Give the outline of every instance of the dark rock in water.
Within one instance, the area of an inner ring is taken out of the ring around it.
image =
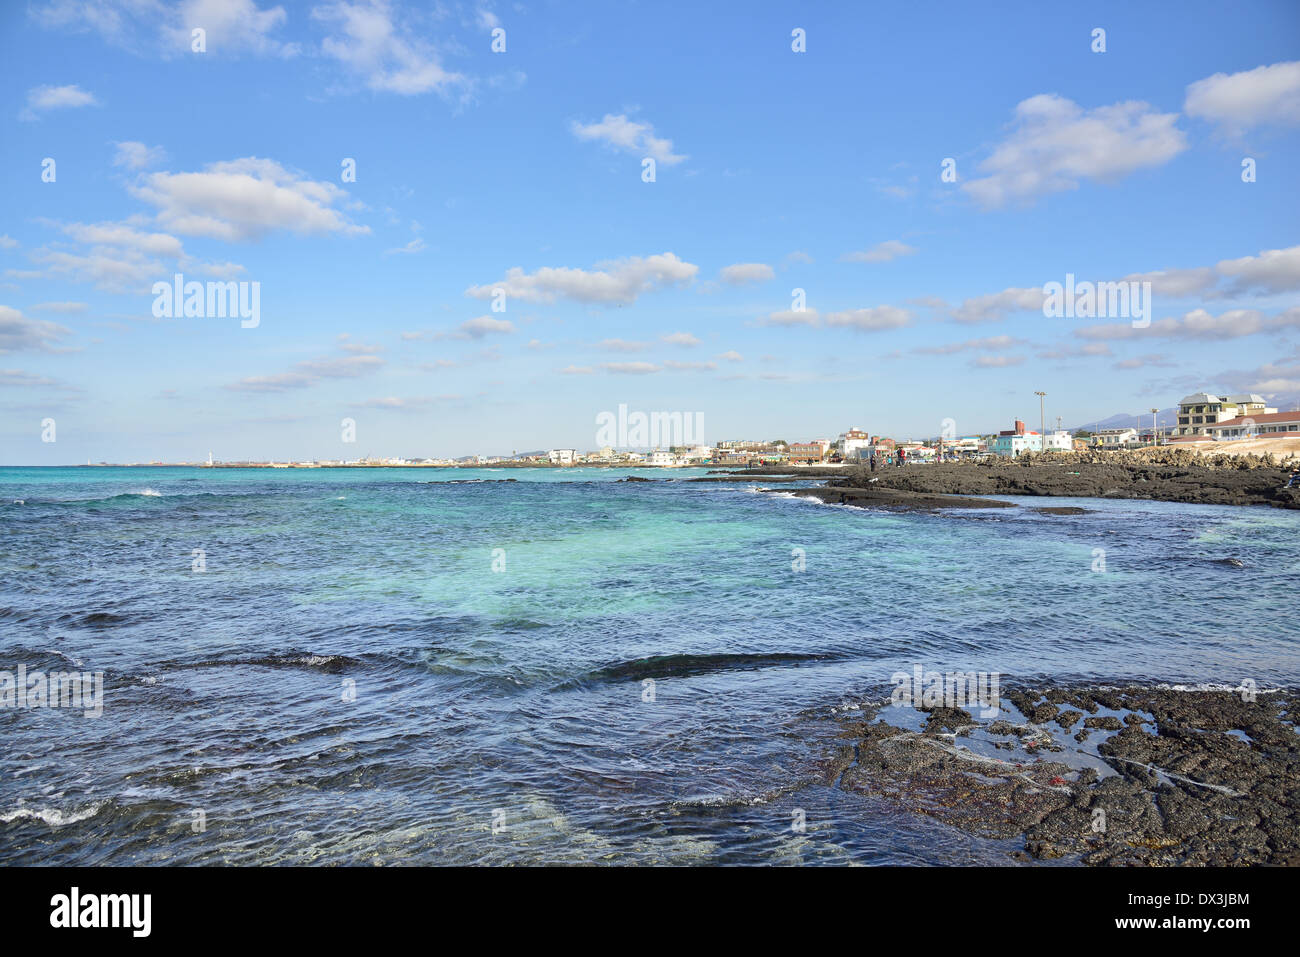
[[[1062,710],[1056,717],[1057,724],[1067,731],[1082,717],[1082,712],[1074,710]]]
[[[936,707],[928,711],[929,719],[925,728],[926,732],[936,732],[945,730],[957,733],[972,724],[972,717],[968,712],[962,709],[942,707]],[[925,708],[919,709],[925,713]]]
[[[632,482],[652,482],[654,479],[638,476],[630,476],[617,480],[617,482],[631,483]]]
[[[845,504],[860,507],[873,507],[907,511],[931,511],[948,508],[991,508],[1014,507],[1012,503],[988,499],[960,496],[918,493],[909,491],[874,487],[864,488],[833,486],[822,487],[790,489],[795,495],[814,498],[829,504]]]
[[[1050,515],[1075,515],[1086,514],[1092,510],[1079,507],[1043,507],[1033,509],[1036,513]]]
[[[1235,558],[1224,558],[1214,560],[1214,563],[1231,567],[1241,568],[1245,567],[1245,563],[1239,559]]]
[[[1289,472],[1282,467],[1236,462],[1232,467],[1193,457],[1168,464],[1161,462],[1135,464],[1116,452],[1095,461],[1073,463],[1035,456],[1028,460],[944,464],[880,470],[874,476],[879,487],[926,494],[1015,495],[1122,498],[1225,505],[1267,505],[1300,510],[1300,488],[1283,488]],[[857,466],[830,480],[830,484],[848,487],[863,487],[873,476],[868,469]]]
[[[1088,728],[1116,731],[1120,730],[1123,726],[1120,720],[1113,716],[1105,716],[1101,717],[1090,717],[1085,719],[1084,726]]]

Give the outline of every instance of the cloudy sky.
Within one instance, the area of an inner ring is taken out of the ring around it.
[[[932,436],[949,417],[963,435],[1038,419],[1037,389],[1067,426],[1172,403],[1199,388],[1262,392],[1289,408],[1300,396],[1300,11],[1295,2],[1211,4],[968,5],[743,3],[728,10],[673,3],[473,3],[35,0],[0,11],[0,177],[0,463],[19,464],[167,459],[495,453],[594,444],[597,414],[618,408],[702,413],[706,439],[831,437],[852,426],[899,436]],[[1155,312],[1144,329],[1125,318],[1046,318],[1042,285],[1076,281],[1150,280]],[[189,281],[258,283],[261,322],[245,329],[237,318],[155,316],[153,286],[180,273]],[[355,420],[357,443],[342,444],[342,419]],[[41,442],[44,419],[56,420],[57,442]]]

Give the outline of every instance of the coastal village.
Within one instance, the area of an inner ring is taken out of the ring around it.
[[[1155,409],[1151,426],[1067,430],[1058,426],[1055,430],[1033,429],[1019,418],[1007,429],[988,434],[931,436],[923,439],[892,437],[853,427],[832,438],[816,438],[804,441],[730,439],[711,444],[696,444],[639,451],[606,447],[595,450],[560,448],[497,456],[467,456],[455,458],[361,457],[353,459],[272,462],[218,462],[211,457],[201,465],[209,467],[265,467],[288,468],[350,467],[572,467],[577,466],[670,468],[712,466],[759,467],[763,466],[826,467],[857,465],[875,458],[878,464],[888,465],[979,460],[994,456],[1014,459],[1027,452],[1117,450],[1167,445],[1239,442],[1266,438],[1300,437],[1300,411],[1279,411],[1258,394],[1222,395],[1200,391],[1180,399],[1175,424],[1155,425]]]

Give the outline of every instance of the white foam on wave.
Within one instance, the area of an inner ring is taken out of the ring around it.
[[[84,808],[67,811],[57,808],[31,808],[21,807],[0,815],[0,824],[7,824],[17,820],[38,820],[52,827],[59,827],[85,820],[96,815],[103,806],[102,802],[98,802]]]

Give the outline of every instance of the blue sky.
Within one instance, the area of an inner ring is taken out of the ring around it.
[[[935,435],[946,417],[965,435],[1038,419],[1036,388],[1067,426],[1172,403],[1199,388],[1262,392],[1288,408],[1300,395],[1300,7],[1293,3],[886,5],[749,3],[709,10],[677,3],[295,3],[32,0],[0,12],[2,208],[0,215],[0,461],[9,464],[157,460],[491,454],[551,447],[593,448],[597,413],[618,408],[702,412],[706,437],[828,438],[852,426],[902,437]],[[1039,304],[1044,283],[1077,280],[1151,280],[1154,322],[1138,329],[1126,317],[1046,318]],[[260,325],[250,329],[229,318],[155,318],[153,286],[180,271],[189,280],[259,283]],[[357,443],[341,443],[341,419],[355,419]],[[56,420],[57,442],[41,442],[43,419]],[[341,179],[344,158],[356,160],[355,183]],[[193,28],[205,29],[206,50],[192,51]],[[806,52],[791,50],[794,29],[805,30]],[[1255,182],[1243,182],[1242,159],[1255,160]],[[1105,29],[1105,52],[1093,52],[1093,29]],[[645,157],[656,159],[654,182],[642,181]],[[792,311],[793,289],[805,290],[806,310]],[[493,29],[504,30],[505,52],[492,52]],[[950,157],[956,182],[939,176]]]

